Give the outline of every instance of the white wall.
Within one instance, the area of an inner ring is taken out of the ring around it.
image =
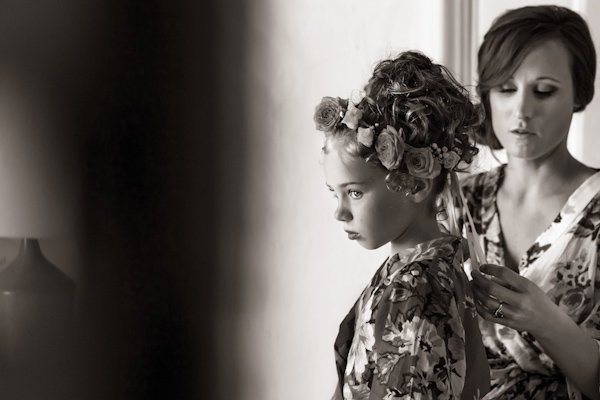
[[[232,354],[232,360],[221,360],[221,369],[234,368],[238,370],[239,382],[229,382],[226,375],[220,385],[236,385],[239,400],[279,400],[322,399],[330,396],[336,381],[333,347],[339,324],[371,276],[386,256],[386,249],[367,251],[345,237],[340,224],[333,219],[333,201],[325,186],[320,160],[321,134],[315,131],[312,119],[314,108],[323,96],[348,97],[353,90],[362,88],[377,60],[405,49],[420,49],[440,63],[452,59],[443,44],[449,42],[443,33],[443,17],[451,3],[443,1],[383,0],[364,2],[350,2],[346,0],[256,0],[247,11],[248,30],[243,44],[247,64],[244,77],[247,108],[244,115],[247,127],[243,181],[243,199],[241,243],[236,245],[240,252],[239,280],[242,284],[239,308],[223,316],[217,329],[236,331],[237,342],[220,344],[241,349],[241,354]],[[481,21],[472,29],[485,30],[498,10],[488,10],[475,0],[472,4]],[[585,138],[586,143],[597,140],[595,121],[593,135]]]

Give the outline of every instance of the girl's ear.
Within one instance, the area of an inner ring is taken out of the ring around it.
[[[406,196],[415,203],[419,203],[430,197],[429,196],[433,188],[433,179],[421,178],[415,178],[414,181],[415,185]]]

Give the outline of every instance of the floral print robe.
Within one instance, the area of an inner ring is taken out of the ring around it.
[[[335,345],[339,382],[334,399],[461,399],[467,367],[466,352],[472,361],[474,352],[480,351],[482,363],[485,363],[485,355],[477,327],[476,312],[466,276],[461,268],[459,255],[460,239],[453,236],[446,236],[419,245],[390,257],[379,269],[341,325]],[[475,345],[471,348],[465,349],[465,331],[477,331]],[[485,393],[489,385],[489,373],[485,371],[485,381],[481,386]]]
[[[552,224],[537,239],[522,258],[518,266],[519,274],[535,283],[586,332],[600,344],[600,281],[598,252],[600,248],[600,171],[582,184],[570,197]],[[582,395],[565,377],[533,337],[526,332],[520,332],[504,326],[480,319],[480,327],[491,368],[492,388],[485,399],[582,399]],[[503,165],[487,173],[469,176],[462,183],[464,193],[485,253],[487,263],[504,265],[503,237],[496,202],[496,196],[505,166]]]

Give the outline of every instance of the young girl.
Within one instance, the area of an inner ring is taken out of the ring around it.
[[[390,243],[391,255],[379,269],[342,323],[335,345],[339,382],[333,399],[474,399],[489,391],[489,369],[475,318],[476,312],[466,276],[461,268],[462,256],[459,236],[442,235],[435,215],[443,212],[440,199],[445,197],[449,213],[459,194],[455,171],[468,165],[477,151],[469,142],[468,133],[481,128],[482,111],[471,102],[467,91],[456,82],[447,69],[418,52],[405,52],[395,59],[379,62],[364,90],[364,97],[355,104],[339,98],[325,97],[317,107],[315,115],[316,128],[326,133],[323,162],[327,185],[338,201],[334,217],[341,222],[348,237],[368,249],[375,249]]]

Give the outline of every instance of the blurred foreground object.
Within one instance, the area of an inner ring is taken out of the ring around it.
[[[71,361],[69,345],[72,341],[72,325],[75,290],[75,283],[65,274],[47,260],[42,253],[37,239],[22,239],[18,257],[0,273],[0,381],[4,395],[9,395],[13,398],[25,399],[34,398],[54,399],[64,395],[69,378]]]
[[[48,261],[41,251],[38,240],[60,241],[79,237],[76,221],[79,217],[80,187],[79,168],[74,135],[58,106],[61,101],[48,98],[50,92],[41,80],[34,84],[36,73],[27,74],[10,65],[0,67],[0,237],[21,240],[21,247],[15,260],[0,272],[0,399],[65,399],[72,386],[73,360],[73,327],[75,292],[75,282]]]

